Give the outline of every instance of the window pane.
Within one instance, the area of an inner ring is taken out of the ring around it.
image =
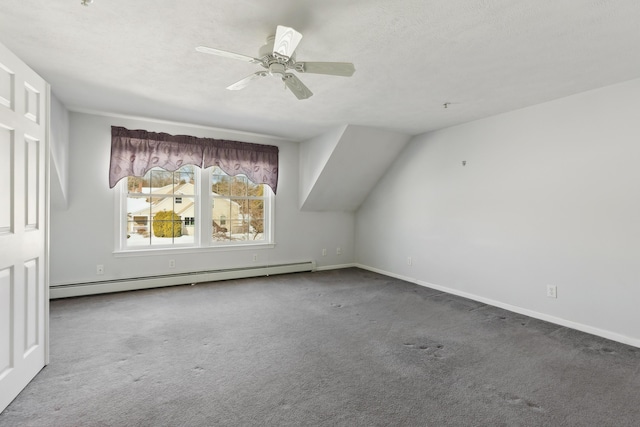
[[[213,230],[212,237],[214,241],[219,241],[230,240],[231,236],[230,237],[229,229],[225,226],[220,225],[220,219],[213,219]]]
[[[195,187],[194,183],[183,183],[181,184],[177,184],[174,188],[174,194],[177,196],[194,196],[195,192]]]
[[[169,172],[158,168],[154,168],[147,173],[146,177],[148,176],[150,191],[154,193],[158,192],[164,194],[171,194],[173,191],[173,172]]]
[[[247,183],[248,179],[243,175],[239,175],[234,177],[230,177],[231,195],[234,196],[238,196],[247,197]]]
[[[174,172],[174,182],[180,186],[185,187],[184,184],[191,184],[190,186],[186,186],[187,189],[191,189],[191,192],[189,193],[185,191],[183,194],[195,194],[193,190],[195,187],[195,166],[191,165],[186,165]]]
[[[131,177],[131,176],[127,178],[128,182],[127,187],[129,193],[142,193],[144,187],[148,187],[148,182],[145,186],[145,182],[147,182],[144,178],[136,177]]]
[[[196,225],[196,221],[195,217],[183,216],[182,219],[183,224],[182,229],[182,235],[179,241],[181,243],[191,243],[195,241]]]
[[[241,199],[235,198],[231,200],[237,205],[238,213],[238,218],[240,219],[244,218],[245,215],[249,213],[249,200],[245,199]]]
[[[217,197],[213,200],[212,212],[213,228],[212,238],[217,241],[224,240],[230,240],[230,234],[227,220],[230,215],[230,204],[229,199]]]
[[[259,218],[252,218],[250,222],[251,226],[250,228],[251,232],[250,239],[253,240],[264,240],[264,220]]]
[[[164,210],[168,211],[172,211],[179,215],[182,220],[187,217],[196,217],[195,198],[191,196],[189,197],[177,196],[173,198],[167,198],[167,203],[163,207],[161,203],[158,207],[154,212],[158,212]],[[173,204],[171,207],[169,201],[173,200]]]
[[[264,213],[264,200],[251,200],[249,206],[249,219],[252,237],[251,236],[252,240],[264,240],[264,226],[265,222]]]
[[[127,239],[127,246],[136,245],[146,245],[150,244],[149,234],[150,226],[151,205],[147,197],[135,197],[129,196],[126,203],[127,213],[127,225],[126,229]]]
[[[255,184],[248,180],[247,181],[248,189],[247,189],[249,197],[250,196],[257,197],[261,197],[264,195],[263,190],[264,186],[261,184]]]
[[[246,240],[246,232],[243,227],[243,223],[242,219],[236,219],[229,220],[229,226],[231,235],[231,239],[236,241],[241,240]]]
[[[168,245],[190,243],[194,243],[194,238],[193,234],[190,235],[183,219],[174,212],[163,211],[155,214],[151,222],[151,235],[150,237],[151,245]]]
[[[216,194],[216,195],[227,196],[230,194],[230,177],[225,174],[220,169],[216,167],[212,173],[211,184],[212,192]]]
[[[232,240],[247,240],[248,224],[244,218],[245,212],[247,212],[247,206],[248,201],[245,199],[241,199],[235,198],[230,201],[232,217],[231,218],[231,236]]]
[[[263,200],[251,200],[249,204],[249,213],[252,218],[264,219],[264,204]]]

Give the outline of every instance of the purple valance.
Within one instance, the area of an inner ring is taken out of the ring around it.
[[[112,126],[112,134],[111,157],[109,175],[109,184],[112,189],[122,178],[130,176],[143,177],[151,168],[158,167],[172,172],[185,165],[193,165],[203,168],[217,166],[229,175],[245,174],[254,184],[265,184],[271,187],[275,194],[277,190],[279,148],[274,146],[180,135],[172,135],[141,130],[131,130],[121,127]]]

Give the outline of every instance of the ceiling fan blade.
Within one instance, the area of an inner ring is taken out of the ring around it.
[[[282,78],[287,88],[291,90],[293,93],[299,100],[306,99],[312,96],[313,94],[295,75],[290,73],[286,73]]]
[[[252,81],[257,79],[260,78],[265,77],[269,74],[268,73],[264,71],[260,71],[250,75],[247,77],[227,87],[226,89],[231,90],[239,90],[244,88],[249,85]]]
[[[284,57],[289,58],[291,57],[302,38],[302,34],[301,34],[292,28],[278,25],[277,27],[273,51],[274,56],[277,54]]]
[[[203,46],[199,46],[195,48],[198,52],[216,55],[234,59],[255,63],[260,64],[261,62],[259,59],[248,56],[227,51]]]
[[[352,63],[342,62],[297,62],[295,65],[295,70],[301,73],[306,73],[323,74],[339,76],[352,76],[355,71],[355,67]]]

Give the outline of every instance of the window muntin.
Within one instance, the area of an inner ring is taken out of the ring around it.
[[[202,169],[189,165],[174,172],[169,172],[159,168],[152,169],[143,178],[129,177],[122,187],[122,223],[119,250],[137,250],[188,247],[196,248],[222,246],[271,243],[270,221],[273,193],[269,187],[263,184],[254,184],[243,175],[229,176],[217,167]]]

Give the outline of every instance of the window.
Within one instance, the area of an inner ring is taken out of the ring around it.
[[[229,176],[217,167],[203,169],[189,165],[172,172],[157,168],[149,170],[144,177],[129,177],[123,181],[121,204],[119,250],[135,250],[173,248],[199,248],[272,243],[270,226],[272,218],[271,212],[273,193],[267,185],[251,183],[245,175]]]

